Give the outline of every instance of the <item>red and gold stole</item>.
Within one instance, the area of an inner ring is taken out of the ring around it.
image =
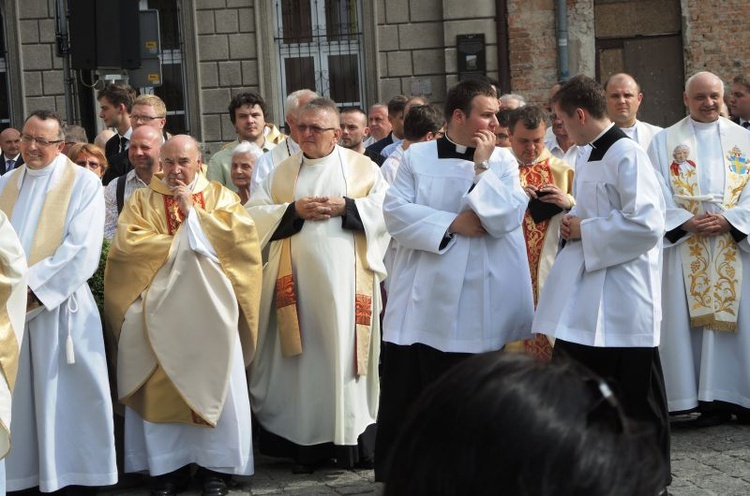
[[[355,355],[357,375],[366,375],[369,361],[369,352],[372,318],[372,296],[374,289],[374,274],[366,262],[367,240],[364,233],[356,232],[354,236],[355,262]],[[282,239],[279,267],[276,284],[276,304],[282,356],[294,356],[302,353],[302,342],[297,309],[297,296],[292,268],[291,248],[292,236]],[[348,196],[352,198],[365,198],[374,185],[374,177],[371,171],[371,161],[366,156],[355,153],[347,153],[345,158],[339,155],[343,163]],[[277,167],[271,190],[273,201],[278,204],[293,202],[297,178],[302,165],[301,156],[296,154],[285,160]],[[345,152],[337,148],[333,151],[340,154]]]

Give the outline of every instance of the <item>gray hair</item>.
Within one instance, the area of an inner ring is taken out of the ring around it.
[[[255,159],[259,158],[264,152],[257,144],[246,141],[243,141],[236,146],[233,150],[232,154],[232,158],[238,155],[248,154]]]
[[[523,96],[516,94],[503,94],[499,99],[503,104],[507,104],[511,101],[516,101],[519,108],[525,106],[526,104],[525,98]]]
[[[285,104],[284,110],[286,115],[293,113],[299,109],[300,105],[300,100],[307,96],[307,100],[313,99],[318,97],[319,95],[313,91],[309,89],[301,89],[293,92],[288,95]]]

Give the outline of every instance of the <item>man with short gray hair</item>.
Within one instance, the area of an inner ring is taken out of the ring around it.
[[[326,97],[310,100],[296,116],[296,130],[301,150],[274,168],[254,193],[247,207],[258,227],[262,247],[269,247],[268,261],[264,269],[257,359],[249,369],[251,403],[260,427],[260,452],[295,459],[294,472],[309,472],[334,457],[343,468],[372,463],[373,442],[379,390],[379,315],[381,307],[379,282],[384,278],[383,256],[388,245],[381,205],[387,185],[376,165],[365,156],[337,145],[341,134],[337,105]]]

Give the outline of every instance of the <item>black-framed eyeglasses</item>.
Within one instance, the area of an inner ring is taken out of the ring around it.
[[[41,148],[45,148],[51,145],[56,144],[63,142],[63,140],[48,140],[43,138],[39,138],[24,134],[21,137],[21,141],[26,144],[30,144],[36,142],[37,146]]]
[[[130,118],[131,121],[140,122],[149,122],[157,119],[161,119],[163,117],[158,117],[142,115],[132,115],[131,113]]]
[[[308,130],[314,134],[319,135],[326,131],[334,131],[338,128],[331,127],[325,128],[315,125],[309,125],[301,124],[297,126],[298,131],[303,134],[307,132]]]

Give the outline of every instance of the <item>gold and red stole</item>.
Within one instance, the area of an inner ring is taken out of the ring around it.
[[[690,316],[691,327],[704,326],[713,330],[733,332],[737,330],[737,321],[742,285],[742,265],[737,244],[729,232],[711,237],[692,235],[680,246],[685,286]],[[667,130],[666,143],[666,152],[671,153],[679,146],[685,146],[690,150],[686,163],[670,165],[669,181],[675,203],[695,215],[703,214],[702,202],[707,198],[701,195],[697,168],[701,167],[696,154],[697,144],[689,116]],[[735,126],[722,127],[719,121],[721,143],[725,165],[725,187],[722,205],[724,211],[733,208],[737,203],[750,177],[747,159],[749,150],[739,145],[747,143],[746,130]],[[711,246],[711,238],[715,238],[713,250]]]
[[[366,375],[368,366],[372,319],[372,297],[374,289],[374,274],[367,264],[367,239],[363,232],[354,232],[355,272],[355,359],[358,376]],[[302,354],[302,342],[297,309],[297,295],[292,267],[291,248],[292,236],[281,239],[281,251],[275,293],[281,351],[283,356],[292,356]],[[339,155],[343,165],[348,194],[350,198],[365,198],[375,185],[375,177],[372,173],[372,163],[368,157],[355,153],[347,153],[335,147],[333,153],[346,153],[346,157]],[[302,164],[301,154],[295,154],[280,163],[276,170],[271,189],[271,196],[275,204],[292,203],[295,199],[294,194],[297,180]]]
[[[560,215],[542,221],[536,224],[527,208],[522,224],[527,251],[532,282],[532,287],[535,305],[538,300],[541,289],[556,253],[559,237]],[[554,157],[546,147],[534,164],[519,166],[520,179],[522,186],[531,185],[540,187],[546,184],[555,184],[570,195],[572,184],[573,169],[563,161]],[[540,333],[533,338],[523,341],[523,351],[542,360],[550,361],[552,353],[552,346],[549,339]],[[511,343],[506,347],[512,351],[521,351],[519,344]]]
[[[550,227],[558,227],[554,217],[538,223],[534,221],[528,209],[523,219],[523,228],[532,280],[532,286],[535,304],[538,300],[540,291],[549,268],[545,268],[542,260],[544,252],[549,250],[547,235]],[[530,165],[521,165],[519,169],[521,186],[532,185],[540,187],[546,184],[554,184],[570,195],[572,184],[572,178],[573,172],[571,167],[561,160],[554,157],[546,147],[540,155],[536,162]],[[558,242],[555,238],[555,246],[551,248],[555,250]]]

